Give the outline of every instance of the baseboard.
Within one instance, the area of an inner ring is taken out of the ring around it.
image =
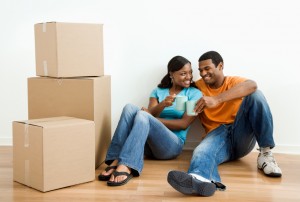
[[[12,138],[8,137],[0,137],[0,146],[12,146]]]
[[[274,153],[278,153],[295,154],[300,154],[300,146],[298,145],[275,145],[277,146],[272,149],[273,154]],[[186,141],[184,148],[184,150],[194,150],[194,149],[199,143],[200,142],[190,141]],[[252,151],[254,152],[258,151],[255,149],[259,148],[257,144]]]

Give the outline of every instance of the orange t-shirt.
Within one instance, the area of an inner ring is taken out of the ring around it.
[[[213,108],[205,108],[203,112],[200,115],[200,119],[205,129],[206,133],[210,132],[211,131],[219,126],[223,124],[230,124],[234,122],[237,113],[242,102],[243,98],[240,98],[225,102],[224,102],[218,105],[217,107]],[[240,77],[234,76],[226,76],[223,85],[217,89],[213,89],[211,88],[207,85],[205,83],[202,79],[198,80],[195,84],[196,84],[197,88],[201,90],[203,94],[203,96],[215,96],[231,88],[237,84],[246,80],[248,79]]]

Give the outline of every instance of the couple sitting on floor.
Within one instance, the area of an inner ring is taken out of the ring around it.
[[[188,100],[198,100],[195,109],[206,132],[206,136],[195,149],[187,172],[173,170],[168,173],[167,180],[172,187],[183,194],[191,195],[210,196],[218,189],[225,189],[218,172],[218,164],[240,158],[250,153],[258,141],[260,152],[257,159],[257,165],[266,175],[274,177],[281,177],[281,172],[270,150],[275,146],[273,138],[273,124],[272,115],[268,104],[263,94],[258,90],[255,82],[246,78],[234,76],[223,76],[224,63],[220,54],[214,51],[205,52],[199,59],[198,62],[201,79],[194,83],[193,80],[191,62],[181,56],[175,56],[169,61],[167,71],[160,84],[151,93],[148,108],[140,108],[129,103],[124,107],[119,121],[106,156],[105,163],[109,166],[97,177],[102,181],[107,181],[107,186],[118,186],[126,184],[132,177],[139,176],[143,169],[144,155],[156,159],[175,159],[182,151],[190,125],[198,116],[188,116],[186,112],[175,109],[176,101],[176,95],[187,96]]]

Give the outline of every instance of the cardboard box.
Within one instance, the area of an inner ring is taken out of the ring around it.
[[[39,76],[62,77],[94,76],[104,76],[103,46],[103,24],[66,23],[50,22],[48,23],[43,23],[35,24],[34,28],[35,30],[35,43],[36,65],[36,75]]]
[[[95,163],[97,168],[104,160],[108,147],[111,141],[111,80],[110,76],[103,76],[101,77],[87,77],[67,79],[58,79],[46,77],[40,77],[28,78],[28,113],[29,119],[34,119],[61,116],[69,116],[95,121]]]
[[[44,192],[94,180],[95,176],[94,150],[93,147],[95,140],[94,136],[95,126],[93,121],[86,120],[69,117],[57,117],[53,118],[22,121],[17,121],[13,122],[13,180],[38,190]]]

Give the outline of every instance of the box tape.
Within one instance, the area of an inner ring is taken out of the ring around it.
[[[64,79],[60,78],[56,80],[58,84],[58,85],[62,85],[63,81],[63,80]]]
[[[29,147],[29,132],[28,131],[29,125],[26,121],[25,123],[24,132],[24,147]]]
[[[30,178],[29,173],[30,175],[29,171],[30,173],[30,161],[29,160],[25,160],[25,168],[24,173],[25,171],[24,175],[25,173],[24,178],[25,178],[24,181],[25,185],[30,186]]]
[[[44,32],[46,32],[46,23],[43,23],[42,30]]]
[[[24,172],[24,181],[25,185],[30,186],[30,161],[27,159],[25,159]],[[29,124],[26,120],[24,123],[24,147],[27,148],[29,147]]]
[[[47,62],[45,59],[43,62],[43,68],[45,77],[46,76],[48,76],[48,71]]]

